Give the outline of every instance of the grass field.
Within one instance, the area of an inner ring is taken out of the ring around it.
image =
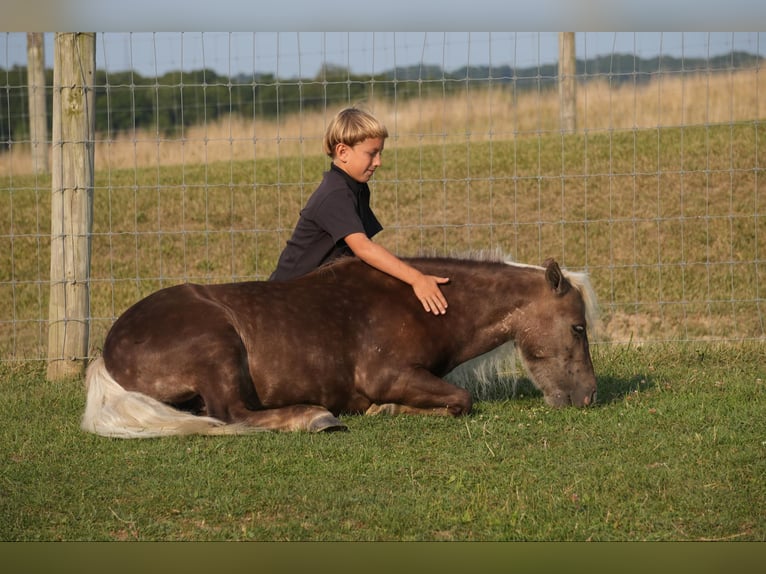
[[[648,347],[596,346],[593,357],[599,380],[599,405],[586,410],[547,408],[528,382],[520,380],[515,397],[499,395],[478,403],[475,414],[461,419],[402,416],[343,417],[351,432],[326,435],[267,433],[247,437],[187,438],[135,441],[104,438],[82,433],[78,427],[84,399],[80,381],[48,384],[39,365],[1,366],[6,417],[1,429],[0,540],[258,540],[262,541],[507,540],[755,540],[766,541],[766,375],[761,344],[734,345],[653,345]]]

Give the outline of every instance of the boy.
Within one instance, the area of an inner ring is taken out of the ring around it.
[[[367,183],[381,164],[381,157],[388,131],[372,114],[353,106],[340,111],[327,127],[323,144],[325,153],[332,158],[332,164],[319,186],[309,198],[301,213],[291,238],[280,256],[277,267],[269,280],[285,280],[301,276],[340,256],[353,254],[370,265],[409,284],[426,311],[438,315],[446,313],[447,302],[438,285],[449,282],[448,278],[426,275],[409,265],[381,246],[371,241],[372,237],[383,229],[370,207],[370,191]]]

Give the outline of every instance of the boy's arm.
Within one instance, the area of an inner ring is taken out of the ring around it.
[[[448,304],[438,285],[449,282],[449,278],[426,275],[404,262],[385,248],[373,242],[363,233],[353,233],[345,237],[345,242],[357,257],[374,267],[410,285],[426,311],[431,312],[436,315],[445,314]]]

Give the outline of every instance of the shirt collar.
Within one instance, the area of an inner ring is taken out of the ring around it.
[[[367,188],[367,184],[365,183],[359,182],[353,178],[347,173],[342,169],[333,163],[332,162],[330,169],[342,175],[349,185],[352,190],[357,194]]]

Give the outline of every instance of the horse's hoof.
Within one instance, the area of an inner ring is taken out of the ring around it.
[[[321,415],[312,420],[308,430],[311,432],[327,432],[348,431],[348,427],[330,413]]]

